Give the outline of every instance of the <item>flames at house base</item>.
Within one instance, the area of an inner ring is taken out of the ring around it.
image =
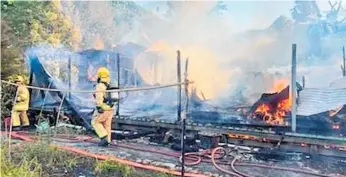
[[[286,87],[278,92],[272,93],[263,93],[259,100],[255,102],[250,111],[250,118],[259,119],[268,124],[275,125],[288,125],[288,121],[284,119],[290,114],[291,100],[289,96],[289,86],[286,86]],[[281,89],[281,87],[277,87],[277,89]]]

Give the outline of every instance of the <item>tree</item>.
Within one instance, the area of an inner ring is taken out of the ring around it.
[[[302,23],[306,22],[310,20],[315,20],[320,18],[321,16],[320,12],[317,5],[315,1],[302,1],[296,0],[295,3],[294,7],[291,9],[291,13],[293,20],[297,23]]]
[[[227,10],[228,12],[228,8],[226,4],[222,1],[218,1],[217,3],[210,13],[217,13],[219,15],[223,15]]]
[[[1,56],[2,57],[1,64],[1,75],[5,79],[12,74],[22,74],[25,68],[24,65],[24,58],[23,54],[26,48],[36,44],[46,43],[51,44],[56,46],[63,45],[68,48],[72,48],[73,27],[68,17],[61,13],[60,14],[58,3],[53,1],[1,1],[1,8],[2,14],[1,18],[2,26],[2,38],[1,47],[2,51]]]

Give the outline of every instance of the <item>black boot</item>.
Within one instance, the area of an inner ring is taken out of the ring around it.
[[[12,127],[12,131],[21,131],[21,127],[19,126],[15,126],[17,127]]]
[[[29,131],[30,126],[22,126],[22,130],[25,131]]]
[[[98,146],[100,146],[105,147],[109,145],[109,143],[107,139],[107,135],[106,137],[101,138],[101,140],[98,144]]]

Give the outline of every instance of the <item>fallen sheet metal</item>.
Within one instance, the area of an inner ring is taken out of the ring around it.
[[[297,112],[297,115],[308,116],[316,114],[335,109],[341,106],[346,105],[346,88],[306,88],[299,93]]]
[[[330,86],[332,88],[346,88],[346,77],[339,79],[331,83]]]

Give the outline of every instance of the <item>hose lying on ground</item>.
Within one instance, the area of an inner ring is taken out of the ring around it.
[[[226,173],[230,172],[221,168],[218,164],[226,165],[230,165],[229,162],[216,161],[216,159],[220,159],[224,156],[222,155],[218,157],[215,155],[221,153],[218,151],[223,151],[225,156],[226,151],[223,147],[219,147],[212,150],[211,155],[207,155],[210,153],[210,149],[205,151],[197,153],[186,153],[186,157],[183,157],[187,160],[192,161],[184,164],[187,165],[197,165],[201,162],[212,163],[218,169]],[[249,176],[242,173],[234,167],[237,166],[246,166],[251,167],[266,168],[276,170],[292,171],[291,172],[307,174],[316,176],[325,177],[334,177],[331,175],[326,175],[299,169],[272,166],[268,165],[257,164],[245,163],[236,163],[237,159],[235,157],[231,164],[233,171],[235,171],[237,175],[234,176]],[[144,148],[133,145],[119,144],[115,144],[113,143],[110,145],[125,148],[142,151],[160,154],[175,157],[179,159],[181,163],[181,157],[180,153],[169,152],[165,151],[160,151],[160,150]],[[92,136],[78,136],[68,142],[72,143],[75,142],[89,142],[96,143],[96,140],[92,140]],[[202,156],[205,156],[211,159],[203,159]],[[65,139],[65,137],[69,137],[72,135],[63,135]],[[27,133],[25,132],[19,132],[22,133]],[[54,139],[60,141],[60,140]],[[214,156],[213,154],[214,151]],[[233,163],[233,168],[232,166]]]
[[[242,176],[246,177],[250,177],[250,176],[246,174],[241,172],[234,167],[237,166],[242,166],[255,167],[272,169],[277,170],[291,171],[291,172],[307,174],[316,176],[325,177],[333,177],[332,175],[328,175],[316,173],[304,170],[298,169],[289,168],[283,167],[277,167],[273,166],[256,164],[244,163],[235,163],[237,160],[238,159],[234,157],[234,158],[231,163],[231,167],[233,171]],[[227,173],[229,172],[231,172],[224,169],[223,169],[217,165],[215,159],[215,155],[216,151],[220,150],[225,151],[225,149],[221,147],[217,147],[219,148],[215,148],[212,152],[212,159],[211,157],[212,162],[216,168]],[[224,163],[222,164],[229,165],[228,163]]]
[[[221,147],[217,147],[219,148],[216,148],[212,150],[211,159],[214,166],[219,170],[225,173],[238,177],[242,177],[242,176],[234,172],[230,171],[227,170],[220,167],[216,162],[214,157],[215,157],[217,151],[220,150],[225,152],[226,153],[225,149]]]
[[[95,154],[75,147],[67,146],[50,145],[51,147],[55,147],[59,149],[68,151],[95,158],[102,160],[106,160],[107,159],[115,161],[119,163],[131,166],[137,168],[141,168],[147,170],[170,174],[177,176],[180,176],[181,173],[178,171],[168,169],[151,165],[147,165],[130,161],[128,160],[120,159],[115,156],[109,155],[105,155]],[[21,135],[15,132],[10,135],[14,138],[20,139],[25,141],[34,142],[34,140],[24,135]],[[201,174],[195,173],[185,173],[185,176],[190,177],[207,177],[209,176]],[[2,134],[7,132],[1,132]]]

